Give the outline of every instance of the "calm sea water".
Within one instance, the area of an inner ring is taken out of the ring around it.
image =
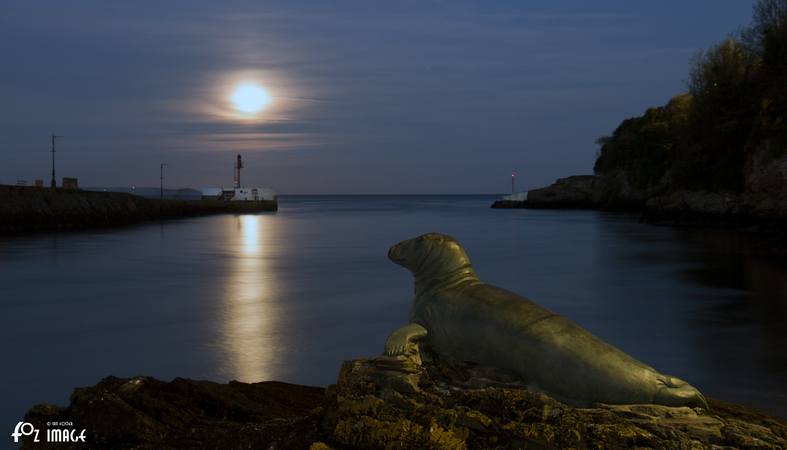
[[[491,196],[282,197],[279,213],[211,216],[109,230],[0,238],[0,399],[0,430],[10,431],[30,405],[40,402],[65,404],[73,387],[91,385],[103,377],[148,375],[168,380],[176,376],[221,381],[278,380],[324,386],[334,381],[342,360],[380,353],[387,334],[406,321],[412,290],[411,275],[385,258],[390,244],[430,231],[449,233],[462,241],[482,279],[522,294],[570,318],[611,343],[660,370],[688,380],[708,395],[757,407],[787,417],[787,268],[784,263],[751,255],[744,235],[728,231],[683,230],[639,224],[634,216],[582,211],[491,210]]]

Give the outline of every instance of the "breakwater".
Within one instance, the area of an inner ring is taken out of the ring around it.
[[[113,227],[154,220],[171,219],[211,214],[252,212],[277,210],[277,201],[228,202],[217,200],[164,200],[145,198],[125,193],[107,192],[79,191],[30,187],[0,186],[0,233],[20,233],[24,232]]]

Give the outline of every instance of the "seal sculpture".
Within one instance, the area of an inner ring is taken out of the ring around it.
[[[573,322],[538,305],[526,298],[479,280],[465,251],[455,239],[446,235],[431,233],[395,244],[389,251],[388,257],[394,262],[410,270],[415,278],[415,296],[408,325],[393,332],[386,342],[385,354],[394,356],[404,353],[409,343],[423,338],[437,354],[515,372],[531,387],[564,402],[578,406],[588,406],[596,403],[619,404],[640,404],[644,403],[707,408],[707,402],[698,390],[683,380],[661,373],[600,339]]]

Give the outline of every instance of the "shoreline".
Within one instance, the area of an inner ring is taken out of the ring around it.
[[[278,211],[278,201],[228,202],[217,200],[163,200],[141,197],[126,193],[114,192],[84,191],[30,187],[0,186],[0,235],[11,235],[52,231],[78,230],[102,228],[112,228],[147,222],[215,214],[272,211]]]
[[[663,194],[633,197],[625,193],[607,191],[602,178],[591,174],[561,178],[549,186],[527,191],[527,199],[523,201],[497,199],[490,207],[496,209],[556,209],[593,210],[613,212],[625,212],[640,215],[640,221],[651,224],[690,227],[729,228],[763,232],[783,232],[787,227],[787,205],[778,198],[760,193],[741,193],[680,190]]]
[[[628,203],[602,204],[587,198],[577,201],[556,195],[554,199],[518,202],[506,200],[496,200],[491,204],[491,209],[512,209],[596,211],[602,213],[622,213],[631,215],[632,220],[652,226],[689,230],[722,230],[741,234],[747,243],[747,251],[753,255],[782,258],[787,255],[787,211],[777,210],[770,214],[752,214],[749,209],[736,202],[727,202],[728,210],[711,209],[711,210],[692,207],[691,202],[682,201],[665,204],[664,197],[656,197],[643,204]],[[700,193],[688,193],[688,197],[720,198],[724,194]],[[671,198],[682,198],[679,193]],[[541,190],[549,190],[553,185]]]

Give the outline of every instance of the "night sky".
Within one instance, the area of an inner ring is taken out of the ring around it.
[[[517,170],[520,188],[534,188],[566,175],[592,173],[597,137],[611,133],[619,122],[684,91],[691,56],[749,23],[753,0],[659,1],[411,1],[378,2],[228,1],[136,1],[132,2],[3,0],[0,4],[0,183],[14,184],[17,179],[50,179],[50,133],[66,135],[58,144],[58,176],[77,176],[82,186],[158,186],[159,163],[168,162],[168,185],[181,187],[230,186],[235,153],[242,153],[246,163],[243,179],[249,184],[274,187],[279,193],[345,194],[500,193],[510,189],[510,172]],[[229,100],[235,86],[244,81],[257,83],[272,96],[269,106],[253,117],[239,116]]]

